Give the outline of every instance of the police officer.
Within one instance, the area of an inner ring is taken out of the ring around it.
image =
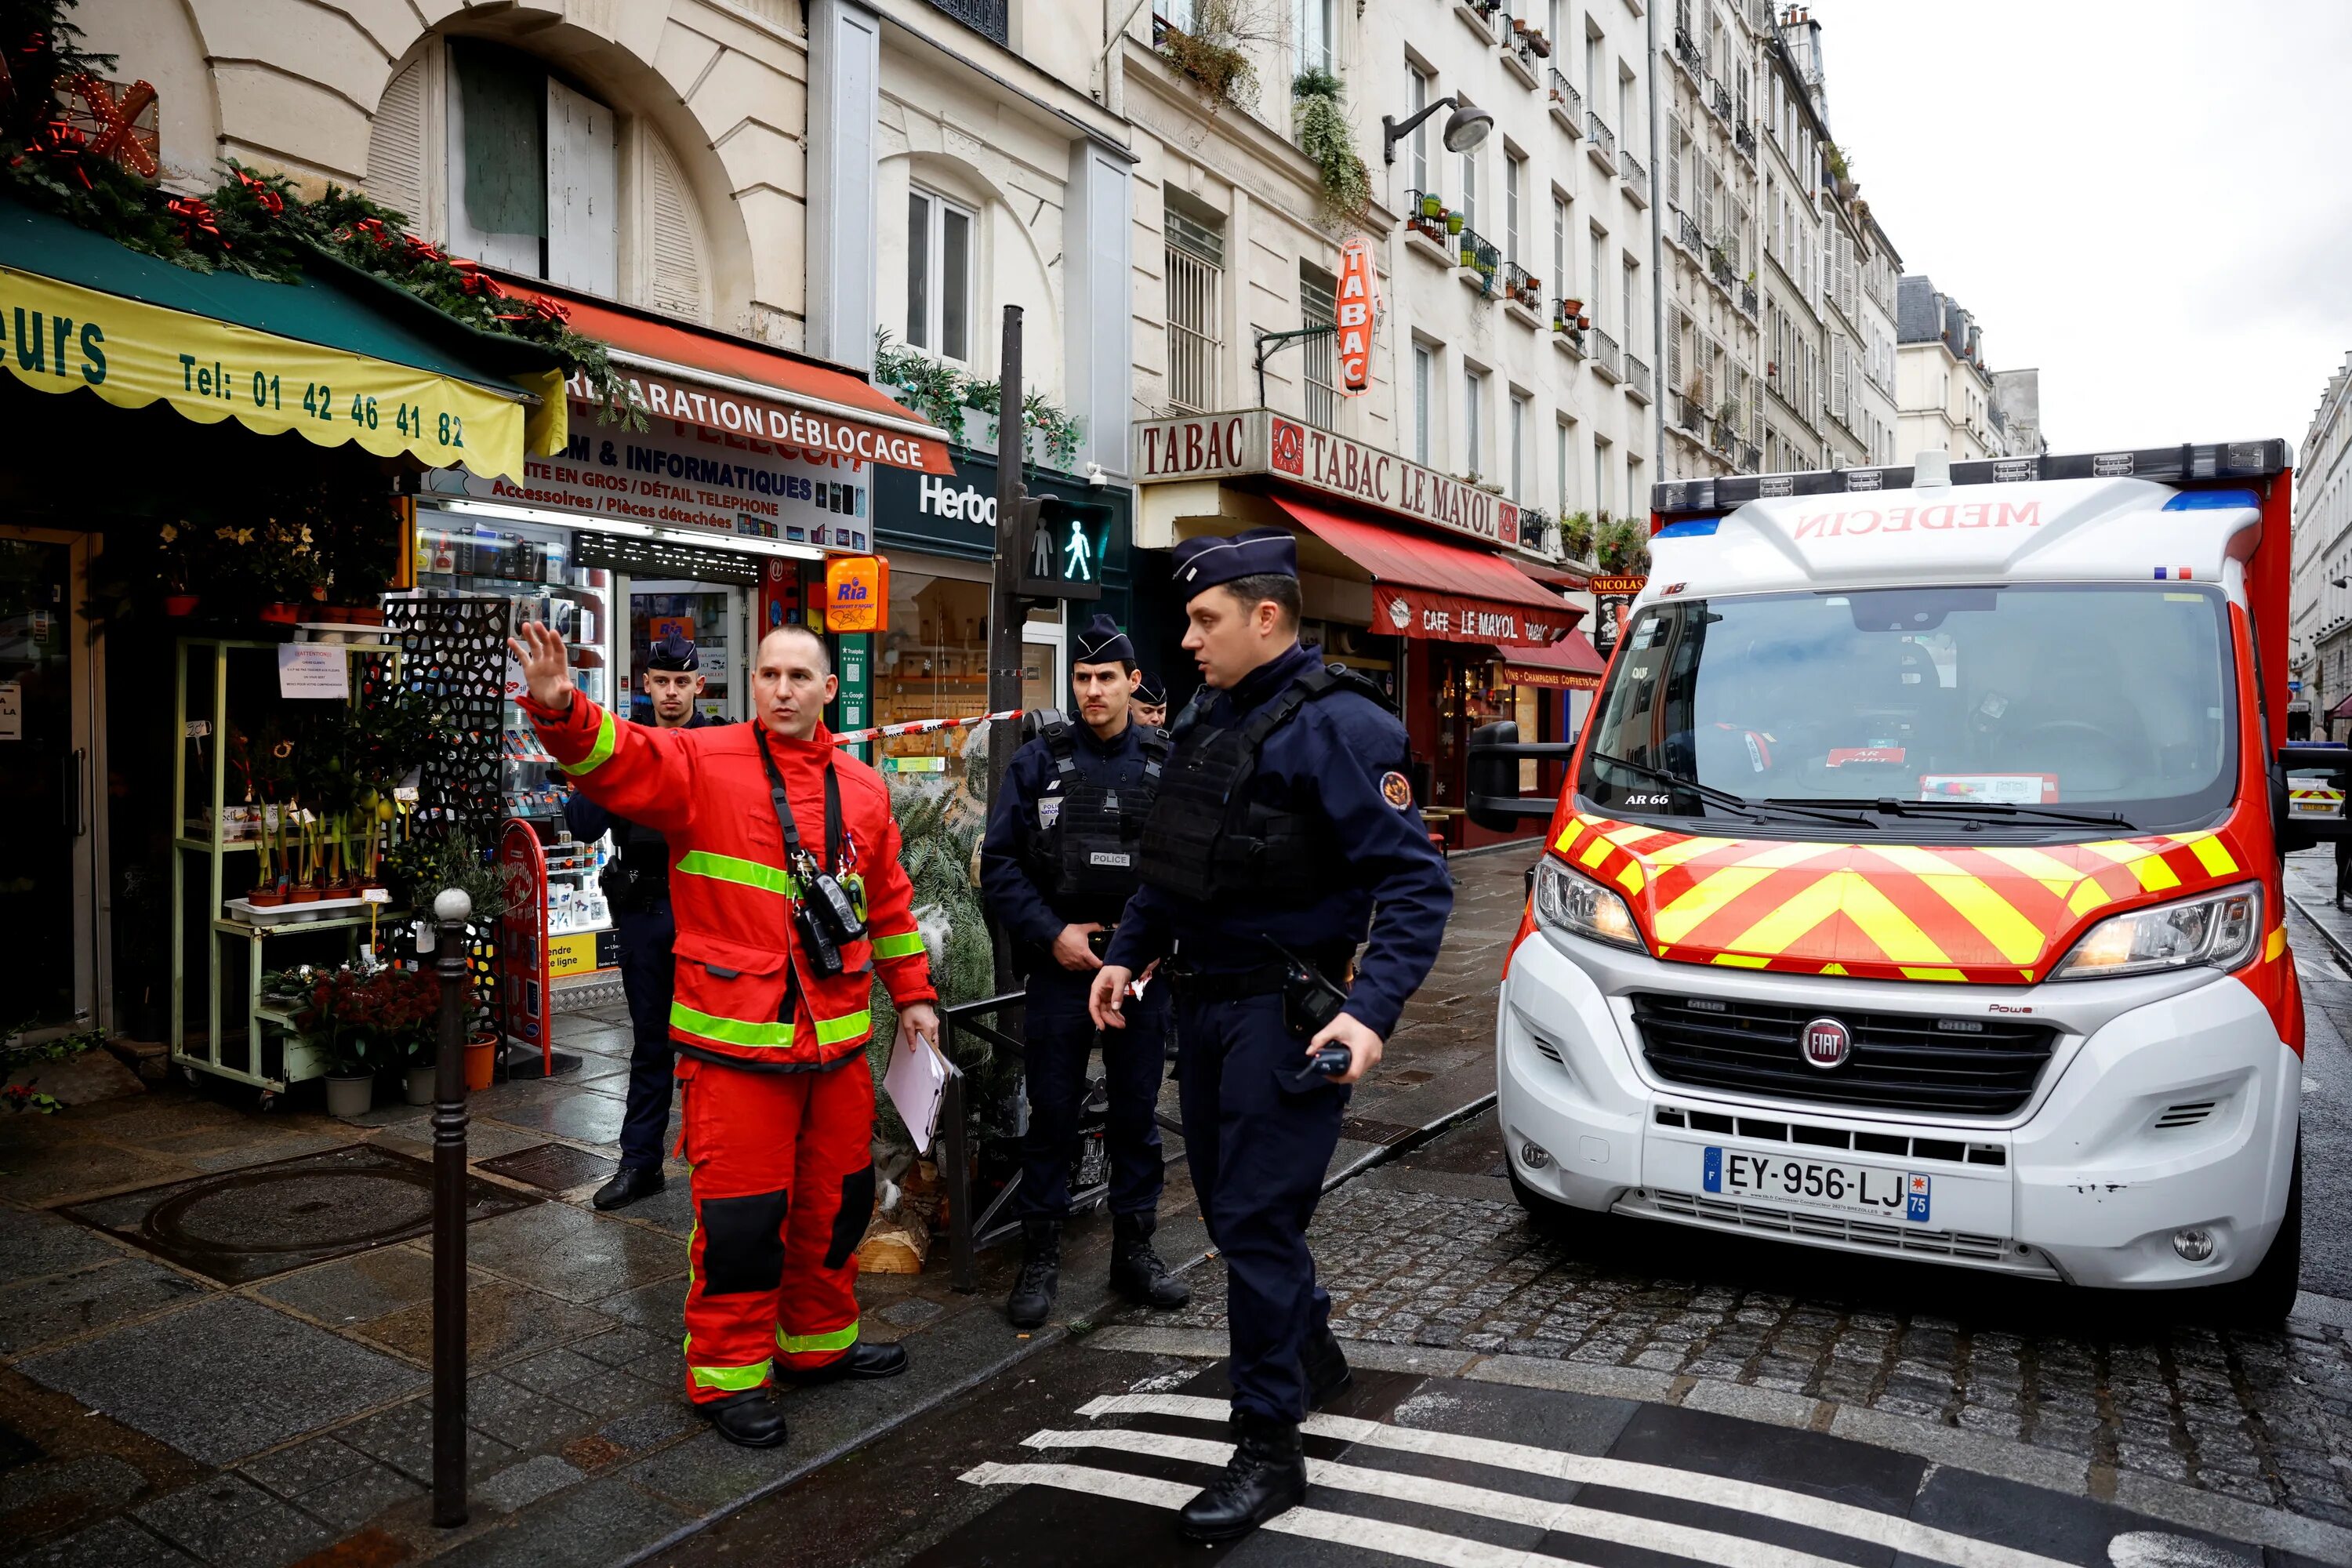
[[[1185,638],[1206,685],[1174,724],[1175,751],[1145,833],[1141,889],[1127,906],[1089,997],[1096,1023],[1123,1028],[1127,984],[1155,959],[1174,984],[1182,1118],[1188,1158],[1211,1236],[1227,1264],[1235,1452],[1223,1473],[1180,1512],[1180,1528],[1194,1540],[1231,1540],[1301,1500],[1307,1485],[1298,1423],[1349,1378],[1305,1239],[1352,1084],[1376,1065],[1404,1004],[1433,963],[1453,900],[1451,882],[1411,796],[1405,731],[1369,684],[1297,643],[1300,595],[1292,536],[1268,529],[1183,541],[1175,549],[1175,588],[1187,603]],[[1345,1067],[1318,1071],[1327,1047],[1344,1050]]]
[[[1137,671],[1131,642],[1107,616],[1099,615],[1073,638],[1072,688],[1080,723],[1048,713],[1041,733],[1013,754],[992,809],[982,852],[982,892],[989,913],[1010,933],[1027,973],[1025,1064],[1029,1112],[1017,1203],[1024,1224],[1024,1261],[1006,1309],[1014,1327],[1037,1328],[1051,1310],[1057,1285],[1060,1226],[1070,1206],[1069,1172],[1097,1029],[1088,1015],[1087,990],[1113,925],[1135,888],[1142,829],[1171,749],[1165,733],[1130,721]],[[1173,1309],[1189,1300],[1189,1288],[1170,1277],[1151,1244],[1164,1168],[1155,1112],[1169,1010],[1165,985],[1150,984],[1128,1010],[1128,1029],[1102,1037],[1114,1238],[1111,1288],[1142,1305]]]
[[[1149,728],[1166,729],[1168,699],[1164,683],[1147,673],[1138,671],[1135,694],[1129,710],[1134,721]]]
[[[675,927],[669,900],[670,855],[662,833],[614,815],[575,789],[564,801],[564,819],[574,839],[592,843],[611,829],[619,853],[600,879],[618,931],[620,967],[634,1034],[618,1172],[596,1192],[593,1201],[598,1210],[615,1209],[664,1190],[663,1141],[671,1109],[673,1064],[668,1026],[674,986]],[[696,728],[704,722],[695,702],[706,688],[695,645],[674,631],[651,647],[639,681],[660,729]]]

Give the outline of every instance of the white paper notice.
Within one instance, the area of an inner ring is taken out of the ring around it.
[[[346,655],[340,645],[287,644],[278,647],[278,680],[281,699],[349,699],[349,677]]]
[[[934,1131],[947,1080],[946,1064],[936,1049],[918,1037],[901,1036],[886,1072],[884,1087],[898,1114],[913,1135],[918,1154],[928,1151]]]

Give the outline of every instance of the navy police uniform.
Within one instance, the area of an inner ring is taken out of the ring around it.
[[[1029,1112],[1015,1207],[1028,1233],[1029,1261],[1049,1249],[1058,1267],[1058,1242],[1045,1230],[1067,1217],[1071,1203],[1070,1171],[1097,1034],[1087,1004],[1094,972],[1066,970],[1051,952],[1066,925],[1114,926],[1135,887],[1143,826],[1171,750],[1165,732],[1131,722],[1106,742],[1084,723],[1047,713],[1043,731],[1014,752],[994,801],[982,850],[982,886],[987,911],[1008,932],[1026,977],[1024,1064]],[[1169,1014],[1168,986],[1152,983],[1128,1007],[1129,1028],[1101,1036],[1108,1110],[1108,1205],[1115,1221],[1114,1283],[1150,1305],[1177,1305],[1190,1295],[1148,1253],[1165,1173],[1156,1108]],[[1105,616],[1073,639],[1073,664],[1132,663],[1132,645]],[[1042,1321],[1054,1289],[1050,1276],[1024,1283],[1044,1291],[1024,1304],[1017,1286],[1012,1313],[1017,1327]]]
[[[1365,680],[1326,666],[1315,650],[1295,645],[1223,692],[1203,687],[1171,729],[1176,748],[1147,830],[1141,889],[1128,905],[1106,962],[1137,973],[1156,959],[1174,979],[1181,1096],[1186,1151],[1212,1239],[1229,1268],[1232,1401],[1244,1439],[1232,1475],[1258,1463],[1256,1488],[1223,1499],[1213,1487],[1183,1521],[1191,1534],[1239,1533],[1279,1509],[1281,1486],[1304,1487],[1296,1423],[1347,1377],[1306,1238],[1350,1089],[1324,1081],[1297,1086],[1311,1030],[1293,1027],[1286,1011],[1286,950],[1339,984],[1353,976],[1343,1009],[1385,1039],[1435,959],[1453,900],[1451,879],[1410,795],[1406,731]],[[1176,588],[1183,599],[1244,576],[1296,575],[1295,541],[1278,530],[1253,530],[1235,538],[1187,540],[1176,547]]]
[[[619,1140],[622,1172],[659,1172],[671,1105],[673,1064],[669,1028],[674,986],[676,930],[669,901],[670,853],[662,833],[611,813],[576,789],[564,800],[563,816],[573,839],[591,843],[611,830],[617,854],[602,879],[618,937],[619,964],[634,1036],[625,1114]],[[699,657],[693,644],[674,635],[650,649],[649,668],[697,671]],[[698,710],[685,727],[700,727],[706,721]]]

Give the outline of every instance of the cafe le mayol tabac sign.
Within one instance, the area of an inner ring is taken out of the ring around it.
[[[1264,409],[1136,422],[1132,447],[1140,483],[1269,475],[1388,511],[1494,546],[1519,543],[1518,508],[1500,497],[1390,453]]]

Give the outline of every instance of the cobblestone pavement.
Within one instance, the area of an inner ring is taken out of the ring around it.
[[[942,1243],[922,1276],[866,1275],[858,1286],[867,1337],[908,1342],[913,1369],[887,1384],[832,1386],[789,1395],[790,1446],[761,1454],[729,1448],[686,1407],[678,1340],[691,1217],[685,1168],[672,1163],[668,1191],[614,1215],[587,1205],[616,1156],[629,1046],[625,1011],[614,1005],[558,1016],[556,1045],[581,1064],[557,1079],[507,1081],[472,1097],[469,1149],[476,1180],[505,1205],[468,1227],[472,1522],[456,1532],[429,1525],[430,1247],[415,1238],[229,1283],[141,1242],[138,1193],[304,1158],[430,1156],[429,1113],[379,1092],[379,1108],[351,1122],[320,1114],[310,1085],[265,1113],[247,1092],[166,1081],[142,1094],[44,1117],[0,1118],[0,1561],[9,1564],[292,1564],[320,1553],[380,1566],[429,1557],[470,1564],[623,1562],[1054,1342],[1105,1308],[1109,1226],[1099,1214],[1072,1226],[1056,1322],[1033,1337],[1010,1331],[999,1310],[1018,1258],[1004,1247],[982,1255],[977,1293],[953,1290]],[[1491,1093],[1491,981],[1518,917],[1525,850],[1458,858],[1459,904],[1438,969],[1406,1015],[1378,1078],[1360,1089],[1334,1175],[1381,1157],[1392,1142]],[[1160,1247],[1176,1263],[1206,1245],[1173,1137]],[[236,1222],[266,1232],[288,1217],[260,1203]]]

